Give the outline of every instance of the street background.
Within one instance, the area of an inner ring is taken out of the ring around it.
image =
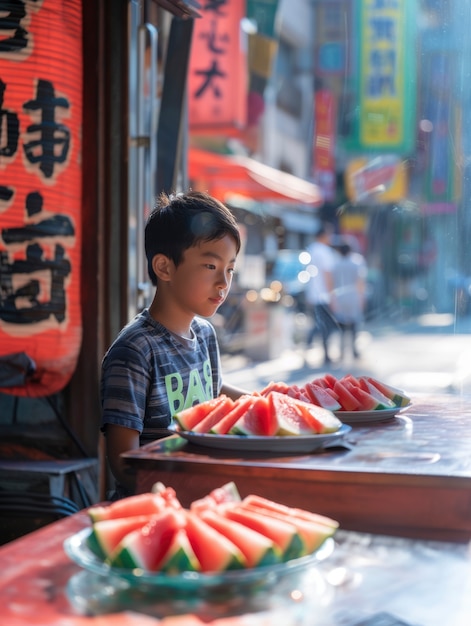
[[[319,340],[315,339],[311,348],[305,351],[301,344],[282,350],[280,355],[272,359],[261,361],[251,359],[243,354],[222,354],[224,379],[229,383],[243,387],[250,391],[260,390],[271,381],[283,381],[289,384],[301,384],[320,376],[328,370],[338,378],[348,373],[355,375],[371,375],[382,381],[402,389],[408,393],[432,393],[471,394],[471,317],[457,318],[450,314],[435,315],[427,314],[409,320],[388,325],[387,321],[373,322],[365,325],[359,336],[360,358],[355,360],[348,353],[344,361],[338,361],[338,337],[332,336],[333,356],[337,360],[328,367],[323,364],[323,356]]]

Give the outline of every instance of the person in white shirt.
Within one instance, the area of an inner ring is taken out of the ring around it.
[[[340,349],[341,359],[345,357],[346,339],[350,334],[353,358],[360,358],[356,344],[357,330],[363,318],[366,283],[367,267],[364,257],[358,253],[353,253],[350,245],[346,242],[341,244],[338,248],[340,255],[334,265],[332,272],[332,289],[331,307],[339,326],[340,332]]]
[[[306,338],[306,348],[310,347],[316,333],[320,332],[324,353],[324,363],[328,365],[332,361],[329,352],[329,338],[331,334],[338,326],[330,307],[332,285],[332,271],[335,263],[336,253],[329,245],[330,233],[325,227],[321,227],[316,234],[314,242],[307,249],[311,257],[311,277],[306,287],[306,310],[312,317],[312,326]]]

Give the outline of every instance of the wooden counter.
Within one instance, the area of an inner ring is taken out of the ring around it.
[[[116,580],[84,570],[68,558],[63,549],[64,539],[90,525],[86,512],[81,512],[0,547],[0,624],[7,626],[358,626],[362,624],[370,626],[469,626],[471,611],[471,565],[468,546],[464,544],[413,540],[395,537],[338,531],[334,551],[325,561],[264,591],[214,598],[192,592],[189,597],[176,599],[172,592],[158,593],[158,589],[125,589]]]
[[[235,482],[242,496],[254,493],[291,505],[319,512],[339,520],[342,528],[401,536],[458,541],[471,539],[471,398],[447,395],[426,395],[413,397],[413,404],[407,411],[391,420],[354,426],[344,440],[347,447],[339,447],[310,454],[290,455],[219,450],[193,445],[176,435],[147,444],[138,450],[123,454],[131,471],[136,472],[137,492],[147,492],[157,480],[175,488],[184,505],[231,480]]]

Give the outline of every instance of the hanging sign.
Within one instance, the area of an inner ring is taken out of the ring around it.
[[[323,192],[325,201],[332,201],[335,197],[335,151],[336,129],[336,102],[333,94],[330,90],[324,89],[316,92],[315,96],[313,158],[313,177],[315,182],[319,185]]]
[[[396,0],[392,2],[380,2],[376,0],[361,0],[359,10],[359,68],[358,77],[359,109],[357,149],[376,149],[399,153],[408,153],[415,147],[415,103],[416,81],[414,29],[417,22],[417,10],[415,0]]]
[[[241,21],[245,14],[245,0],[220,0],[216,2],[207,2],[199,11],[202,17],[195,20],[188,75],[189,113],[189,121],[190,129],[230,127],[234,126],[240,128],[245,127],[247,114],[247,58],[242,43]]]
[[[82,111],[82,3],[78,0],[30,0],[21,2],[0,2],[0,370],[1,392],[23,396],[46,396],[62,390],[74,372],[81,344],[80,276],[81,254],[81,133]],[[9,377],[7,373],[18,368],[23,363],[24,377]]]

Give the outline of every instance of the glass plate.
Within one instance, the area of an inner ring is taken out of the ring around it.
[[[91,528],[86,528],[64,540],[64,549],[67,555],[81,567],[93,573],[126,582],[135,587],[149,586],[160,589],[171,589],[182,592],[191,592],[213,590],[228,590],[232,588],[239,590],[241,586],[255,586],[262,587],[269,583],[273,583],[293,574],[320,563],[332,554],[335,544],[333,538],[326,539],[316,552],[310,555],[278,564],[256,568],[244,569],[212,574],[206,574],[194,572],[185,572],[174,575],[167,575],[160,573],[151,573],[136,569],[130,570],[111,567],[98,558],[88,547],[87,538],[91,532]]]
[[[202,433],[197,433],[190,431],[179,431],[177,424],[171,424],[168,429],[194,444],[213,448],[248,451],[289,452],[307,453],[318,449],[337,444],[352,429],[344,423],[335,433],[292,436],[261,436],[221,435]]]
[[[411,404],[401,407],[395,407],[386,409],[366,411],[334,411],[335,414],[343,423],[352,424],[359,422],[378,422],[388,420],[403,412],[409,408]]]

